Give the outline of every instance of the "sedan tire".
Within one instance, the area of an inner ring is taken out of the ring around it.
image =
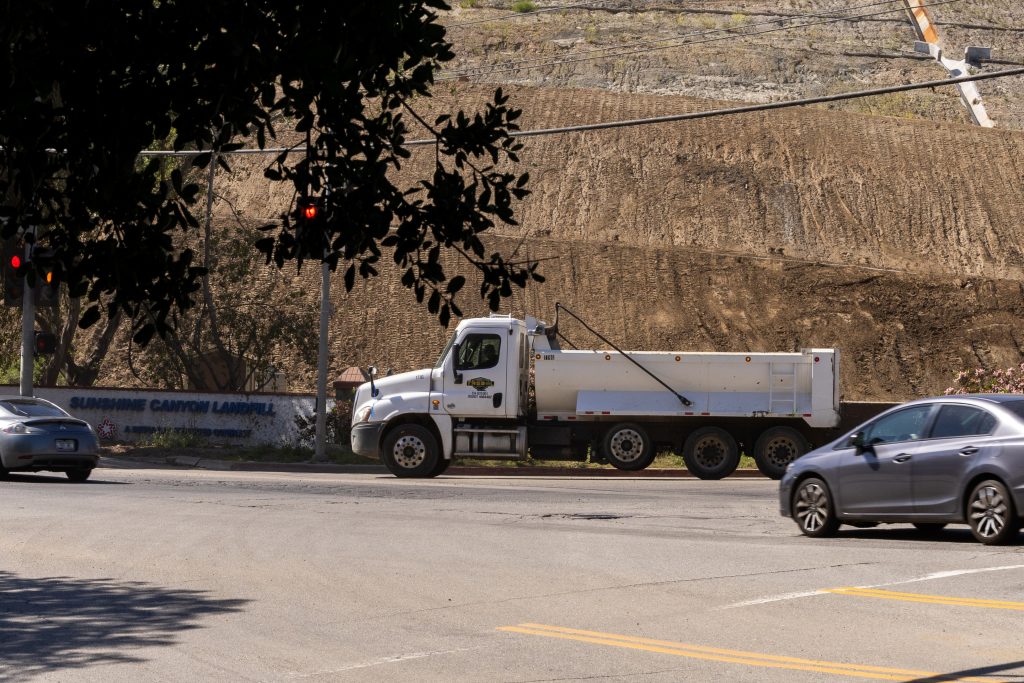
[[[68,470],[66,473],[67,478],[71,481],[80,483],[88,480],[92,472],[92,468],[84,468],[82,469]]]
[[[802,533],[807,536],[817,538],[831,536],[835,534],[840,525],[828,488],[824,481],[815,477],[810,477],[801,481],[793,495],[792,506],[792,514]]]
[[[1004,544],[1016,538],[1020,529],[1020,522],[1013,501],[1006,488],[1000,481],[993,479],[980,482],[972,491],[967,501],[966,516],[975,539],[986,545],[997,545]]]

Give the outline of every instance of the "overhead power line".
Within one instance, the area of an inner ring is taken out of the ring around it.
[[[730,115],[766,111],[860,98],[921,89],[931,88],[967,82],[993,79],[1020,75],[1024,75],[1024,67],[1020,67],[996,72],[871,89],[800,99],[672,115],[610,122],[514,132],[510,134],[516,137],[528,137],[629,127],[707,118]],[[416,140],[405,143],[409,145],[436,144],[436,140]]]
[[[601,4],[569,4],[565,5],[559,5],[521,12],[514,12],[494,17],[451,24],[448,28],[457,28],[484,23],[521,18],[527,16],[563,10],[584,8],[589,9],[600,8]]]
[[[512,137],[531,137],[603,130],[682,121],[775,110],[923,89],[952,85],[965,82],[987,80],[1024,75],[1024,66],[995,72],[870,89],[816,97],[687,113],[627,120],[512,132]],[[277,148],[254,148],[234,150],[218,153],[222,156],[241,154],[279,154],[297,147],[281,147]],[[194,156],[208,152],[196,151],[146,150],[138,155],[149,157],[176,156],[180,157]],[[421,146],[438,144],[436,139],[419,139],[405,142],[405,146]]]
[[[488,75],[523,69],[531,69],[641,54],[654,51],[702,44],[840,22],[853,22],[876,16],[905,11],[903,5],[873,12],[853,15],[845,14],[836,16],[840,12],[890,5],[903,0],[880,0],[875,2],[817,14],[792,15],[784,18],[738,26],[730,26],[653,40],[628,43],[574,53],[564,58],[554,59],[543,57],[464,69],[438,78],[437,81],[448,81],[463,77]],[[926,5],[932,7],[960,2],[964,0],[939,0]],[[782,22],[801,18],[821,20],[777,26]],[[758,31],[740,30],[765,26],[769,27]],[[715,36],[699,40],[692,39],[706,36]]]

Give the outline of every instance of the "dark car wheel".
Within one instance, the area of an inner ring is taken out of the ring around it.
[[[434,472],[440,458],[437,440],[429,429],[417,424],[404,424],[396,427],[387,433],[383,441],[381,458],[390,472],[396,476],[404,478],[417,477],[421,478],[435,476]]]
[[[754,460],[759,470],[767,477],[777,480],[782,478],[789,464],[810,450],[810,445],[802,434],[791,427],[777,426],[768,429],[759,436],[754,447]]]
[[[987,545],[995,545],[1007,543],[1018,535],[1020,528],[1020,523],[1013,501],[1004,485],[996,479],[981,482],[972,490],[967,503],[967,519],[974,537],[979,541]]]
[[[655,455],[652,443],[647,433],[642,426],[632,423],[622,423],[614,426],[607,432],[602,440],[602,452],[608,462],[618,469],[628,471],[642,470],[651,464]]]
[[[66,475],[69,480],[73,482],[84,482],[88,480],[92,472],[91,468],[70,470],[66,472]]]
[[[446,459],[440,456],[434,469],[429,476],[434,477],[438,476],[442,474],[447,470],[451,463],[451,459]]]
[[[723,478],[733,473],[739,464],[740,455],[736,440],[726,431],[718,427],[709,426],[700,428],[691,433],[684,443],[683,458],[687,468],[693,475],[705,480],[715,480]]]
[[[825,537],[834,535],[840,525],[827,486],[823,480],[812,477],[802,481],[797,488],[793,496],[792,509],[794,519],[797,523],[802,533],[810,537]]]

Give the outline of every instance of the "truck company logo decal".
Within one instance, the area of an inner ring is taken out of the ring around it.
[[[494,385],[494,381],[488,379],[483,377],[479,377],[467,381],[467,385],[478,391],[483,391]]]

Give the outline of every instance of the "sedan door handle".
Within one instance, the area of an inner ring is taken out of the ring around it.
[[[967,447],[958,452],[962,456],[969,456],[974,454],[979,451],[979,447]]]
[[[908,454],[899,454],[893,458],[893,462],[902,463],[911,460],[912,455]]]

